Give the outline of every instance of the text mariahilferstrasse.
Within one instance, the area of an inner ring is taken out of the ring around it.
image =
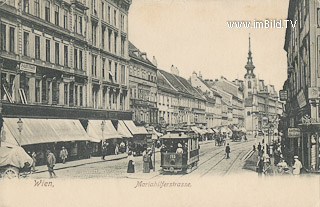
[[[136,186],[133,188],[146,187],[162,188],[175,187],[180,187],[185,188],[191,187],[191,183],[175,182],[156,181],[150,181],[146,182],[142,181],[137,181]]]

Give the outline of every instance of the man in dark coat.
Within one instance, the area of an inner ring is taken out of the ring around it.
[[[229,157],[230,149],[229,143],[228,143],[225,150],[226,154],[226,159],[227,159],[231,158]]]
[[[262,147],[259,141],[258,147],[257,147],[259,152],[260,152]]]

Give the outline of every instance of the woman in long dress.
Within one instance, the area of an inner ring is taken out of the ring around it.
[[[149,154],[145,151],[144,150],[143,157],[143,173],[150,173],[150,168],[149,161],[150,163],[150,158]]]
[[[128,164],[127,173],[135,173],[135,172],[134,163],[135,165],[134,160],[133,153],[130,151],[129,150],[128,157]]]

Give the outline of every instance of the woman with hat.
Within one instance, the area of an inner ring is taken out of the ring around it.
[[[132,151],[129,151],[128,156],[128,162],[127,173],[135,173],[134,163],[134,159]]]
[[[302,167],[302,165],[298,158],[298,156],[294,156],[294,160],[293,171],[293,175],[299,175],[300,173],[300,171]]]
[[[146,150],[143,152],[143,173],[150,173],[150,166],[149,161],[150,163],[150,157]]]

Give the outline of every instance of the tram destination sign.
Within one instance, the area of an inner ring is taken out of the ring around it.
[[[299,138],[300,136],[300,129],[298,128],[288,128],[288,138]]]

